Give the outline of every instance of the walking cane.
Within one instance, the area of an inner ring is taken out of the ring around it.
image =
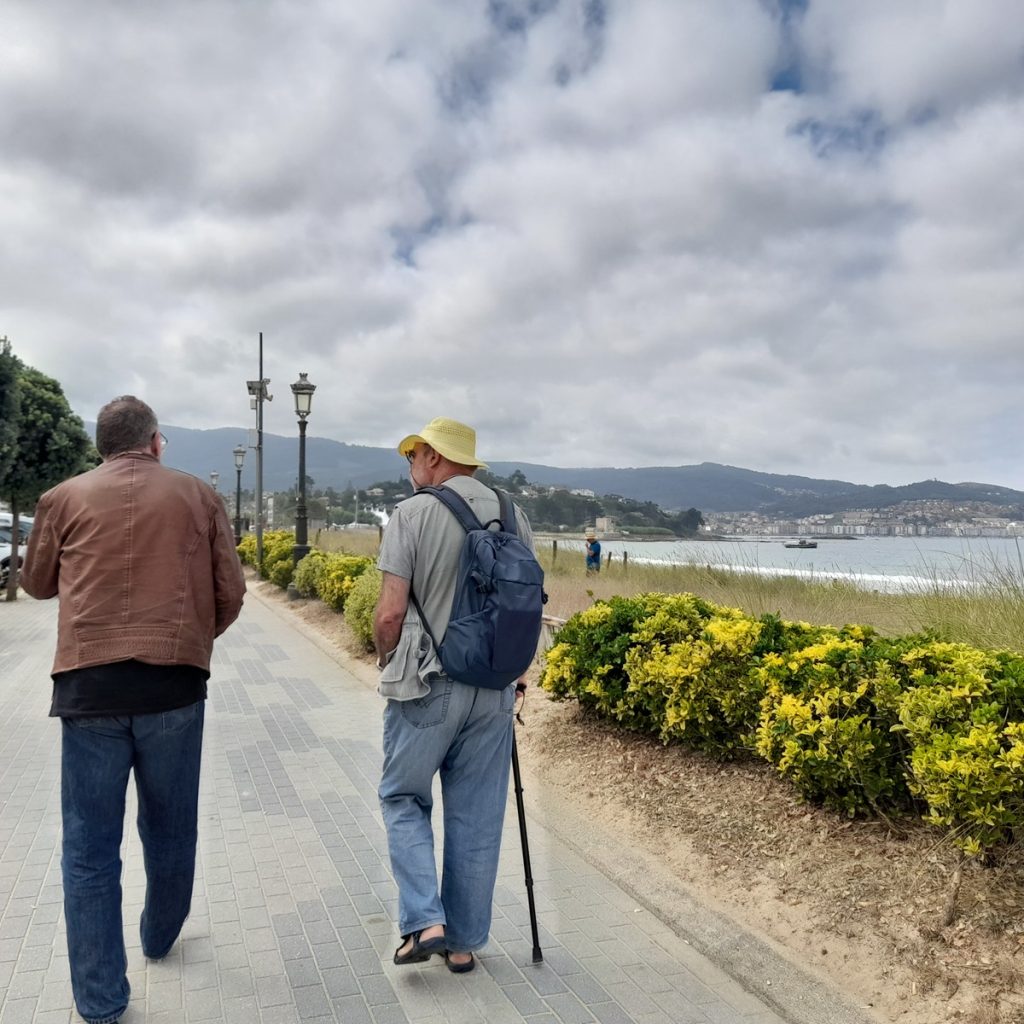
[[[533,890],[533,881],[530,860],[520,768],[514,726],[513,728],[512,764],[520,833],[522,846],[526,886],[530,916],[533,946],[532,963],[537,964],[543,962],[543,954],[539,944],[538,927]]]

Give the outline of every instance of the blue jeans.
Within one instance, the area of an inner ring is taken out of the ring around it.
[[[170,950],[189,912],[193,884],[197,835],[198,788],[205,704],[201,702],[168,712],[132,716],[62,719],[62,802],[63,836],[62,863],[65,915],[73,995],[80,1015],[91,1024],[115,1022],[125,1011],[130,993],[123,931],[120,851],[129,771],[134,770],[138,804],[137,823],[144,853],[147,887],[140,927],[143,953],[157,960]]]
[[[493,893],[497,872],[511,758],[514,684],[500,691],[473,687],[441,677],[435,680],[428,695],[415,701],[388,701],[384,714],[384,765],[379,794],[393,872],[399,891],[399,930],[403,936],[439,923],[445,926],[447,948],[453,952],[471,952],[486,944],[491,920]],[[444,857],[440,894],[438,890],[431,817],[433,777],[440,771],[444,828]]]

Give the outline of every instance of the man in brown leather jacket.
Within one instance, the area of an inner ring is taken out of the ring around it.
[[[207,679],[214,638],[224,632],[240,613],[245,585],[226,510],[210,487],[196,478],[160,465],[164,439],[152,408],[131,395],[108,402],[97,417],[96,443],[104,464],[48,491],[39,501],[21,582],[28,594],[41,599],[60,596],[51,716],[62,718],[63,887],[72,987],[78,1012],[91,1024],[109,1024],[124,1014],[130,993],[121,912],[120,855],[128,774],[134,771],[148,888],[140,924],[143,954],[159,960],[171,949],[189,912],[195,867],[199,773]]]

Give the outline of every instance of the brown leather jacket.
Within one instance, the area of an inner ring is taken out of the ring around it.
[[[213,641],[239,616],[246,586],[225,507],[209,486],[191,475],[164,467],[150,454],[131,452],[113,458],[92,471],[67,480],[44,494],[38,503],[20,583],[29,595],[41,599],[59,595],[58,639],[53,672],[134,659],[153,664],[186,664],[209,670]]]

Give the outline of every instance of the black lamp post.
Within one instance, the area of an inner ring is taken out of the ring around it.
[[[234,523],[235,543],[237,547],[241,542],[241,514],[240,510],[241,496],[241,474],[246,452],[245,446],[240,444],[233,449],[233,453],[236,470],[236,503]]]
[[[299,380],[291,385],[295,401],[295,409],[299,425],[299,483],[298,498],[296,510],[295,543],[293,554],[295,565],[309,552],[307,529],[305,453],[306,419],[310,413],[312,397],[316,389],[315,385],[308,381],[306,373],[300,373]]]

